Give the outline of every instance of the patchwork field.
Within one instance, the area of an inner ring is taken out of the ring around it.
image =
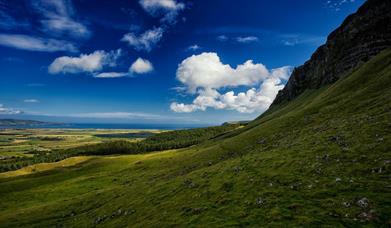
[[[29,157],[39,153],[49,153],[54,150],[67,149],[87,145],[110,141],[119,139],[129,141],[135,141],[143,139],[148,136],[161,132],[160,130],[115,130],[85,129],[87,130],[79,129],[0,129],[0,160],[5,160],[14,157]]]

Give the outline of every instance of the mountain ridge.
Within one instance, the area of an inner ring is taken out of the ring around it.
[[[365,62],[385,49],[391,47],[391,8],[391,1],[375,0],[368,0],[358,9],[356,13],[349,15],[339,27],[330,33],[325,44],[321,46],[312,54],[311,58],[302,65],[294,69],[286,85],[277,95],[271,106],[272,107],[276,105],[293,99],[308,89],[316,89],[326,85],[331,84],[347,73]]]

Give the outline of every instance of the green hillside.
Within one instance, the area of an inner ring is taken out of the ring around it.
[[[388,227],[391,223],[391,64],[391,50],[387,50],[333,84],[317,90],[306,91],[293,101],[274,106],[266,113],[245,127],[234,131],[227,135],[189,148],[145,154],[114,156],[96,156],[70,167],[58,167],[48,171],[23,176],[7,177],[4,173],[0,178],[0,227],[91,227],[95,226],[110,227],[221,226],[313,226],[328,225],[332,227],[367,225],[377,227]]]

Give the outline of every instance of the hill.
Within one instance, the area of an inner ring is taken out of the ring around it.
[[[391,51],[387,50],[335,84],[316,90],[309,90],[293,101],[255,121],[239,134],[219,141],[207,142],[190,148],[149,154],[108,157],[96,157],[71,167],[54,169],[25,176],[5,178],[4,174],[0,181],[0,227],[29,227],[33,224],[38,227],[61,225],[66,226],[90,226],[100,225],[108,227],[117,226],[194,226],[201,224],[205,226],[244,226],[248,225],[293,226],[318,226],[326,224],[332,226],[356,226],[364,224],[380,227],[389,225],[391,206],[390,172],[391,118]]]
[[[33,120],[29,120],[11,119],[0,119],[0,126],[4,127],[11,126],[35,126],[46,125],[50,123],[38,121]]]

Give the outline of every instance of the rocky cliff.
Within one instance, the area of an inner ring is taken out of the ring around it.
[[[326,44],[320,46],[306,63],[299,67],[295,68],[285,88],[279,92],[272,105],[278,104],[295,98],[307,89],[315,89],[328,84],[335,82],[345,74],[368,60],[383,50],[391,46],[391,0],[367,0],[358,10],[357,12],[347,17],[340,27],[334,31],[328,36]]]

